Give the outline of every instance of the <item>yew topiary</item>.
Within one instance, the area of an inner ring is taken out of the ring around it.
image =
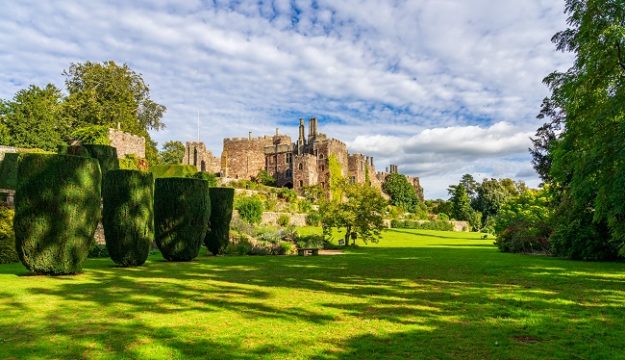
[[[101,171],[96,159],[65,155],[31,154],[20,154],[18,158],[17,183],[16,187],[14,228],[17,252],[22,263],[32,272],[44,274],[71,274],[80,272],[89,252],[100,215],[100,201]]]
[[[107,249],[112,261],[121,266],[139,266],[145,262],[149,254],[150,247],[154,237],[153,224],[153,179],[152,174],[133,170],[110,170],[104,176],[102,188],[103,204],[103,216],[102,220]]]
[[[206,180],[187,178],[160,178],[155,181],[154,197],[155,241],[164,258],[169,261],[189,261],[198,256],[202,241],[206,235],[211,209],[208,184]]]
[[[209,229],[204,240],[204,242],[209,251],[215,255],[223,253],[229,242],[229,230],[233,212],[234,188],[226,188],[214,187],[209,189],[211,208],[211,213],[209,225]]]

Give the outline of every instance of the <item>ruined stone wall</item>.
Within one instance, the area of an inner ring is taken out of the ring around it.
[[[319,175],[317,169],[317,156],[310,154],[300,155],[294,156],[293,171],[293,188],[297,191],[301,191],[304,187],[316,185],[318,184]]]
[[[141,159],[145,159],[145,138],[135,135],[130,134],[119,130],[113,129],[109,129],[108,137],[111,145],[117,149],[117,154],[119,159],[125,158],[126,155],[133,155]]]
[[[185,145],[185,154],[183,160],[183,164],[188,165],[192,165],[196,167],[198,171],[202,171],[212,173],[221,173],[221,159],[213,156],[212,152],[207,150],[203,142],[187,142]]]
[[[409,182],[414,188],[418,198],[422,201],[424,201],[424,198],[423,189],[420,184],[420,180],[419,177],[407,176],[406,177]]]
[[[244,138],[226,138],[224,141],[222,156],[222,171],[225,176],[238,179],[250,179],[258,174],[260,171],[265,169],[266,162],[264,150],[266,146],[273,146],[273,136],[262,136],[264,137]]]

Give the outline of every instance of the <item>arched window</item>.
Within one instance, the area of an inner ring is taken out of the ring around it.
[[[299,187],[302,188],[303,188],[303,180],[299,180]]]
[[[202,160],[201,163],[201,171],[204,172],[206,171],[206,164],[204,160]]]
[[[193,165],[196,166],[197,166],[198,154],[197,150],[198,149],[194,148],[194,156]]]
[[[325,167],[326,166],[322,165],[321,164],[320,169],[322,172],[325,171]]]
[[[319,154],[319,159],[324,159],[324,155],[323,154]]]
[[[292,171],[291,169],[287,169],[285,173],[286,177],[288,178],[292,177]]]
[[[303,170],[303,163],[299,163],[298,166],[298,170]]]

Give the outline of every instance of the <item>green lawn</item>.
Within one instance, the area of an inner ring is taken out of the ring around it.
[[[41,358],[139,358],[144,359],[201,358],[246,359],[266,358],[363,359],[445,358],[474,359],[526,359],[530,358],[587,359],[625,358],[625,263],[590,263],[499,253],[489,240],[480,240],[478,234],[399,230],[386,232],[378,245],[362,247],[337,256],[299,257],[201,257],[192,263],[168,263],[154,255],[143,268],[116,268],[109,259],[89,260],[82,275],[62,277],[28,276],[22,265],[0,265],[0,358],[36,359]]]

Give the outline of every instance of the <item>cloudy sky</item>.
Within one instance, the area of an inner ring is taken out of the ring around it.
[[[153,99],[169,108],[164,118],[167,128],[152,135],[161,144],[169,140],[194,140],[197,136],[196,118],[199,111],[201,140],[217,155],[224,137],[270,134],[277,128],[296,137],[298,118],[318,117],[321,131],[345,141],[352,151],[373,155],[378,169],[397,163],[401,172],[421,177],[427,198],[446,197],[446,186],[457,182],[463,173],[472,173],[476,177],[514,177],[538,185],[528,157],[529,137],[540,124],[535,118],[542,98],[548,93],[540,80],[552,70],[568,68],[572,58],[556,52],[549,38],[565,26],[562,0],[384,0],[168,1],[0,1],[0,98],[11,98],[16,91],[31,84],[44,85],[50,82],[63,87],[62,71],[72,62],[112,60],[128,64],[149,83]]]

